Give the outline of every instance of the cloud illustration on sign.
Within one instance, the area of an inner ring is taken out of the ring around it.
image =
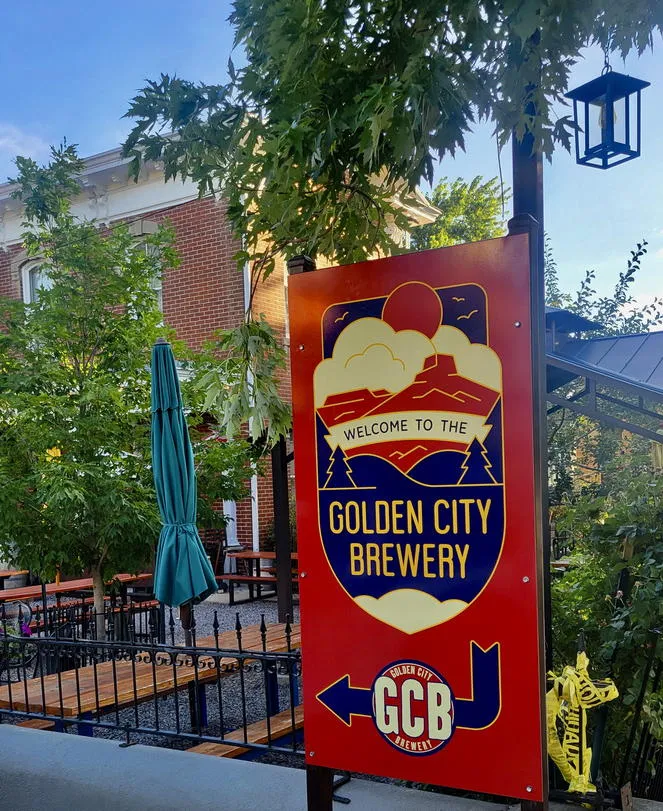
[[[412,383],[423,366],[424,360],[436,351],[430,340],[423,334],[413,330],[403,330],[396,332],[390,325],[378,318],[362,318],[353,322],[342,331],[335,344],[332,357],[319,364],[314,374],[314,386],[316,407],[322,406],[330,395],[364,389],[375,391],[382,389],[392,392],[400,391]]]
[[[354,601],[365,611],[377,619],[408,634],[413,634],[442,623],[454,617],[466,608],[468,604],[464,600],[450,599],[441,602],[431,595],[415,589],[407,588],[393,591],[378,598],[366,595],[357,596]]]
[[[432,340],[436,352],[454,356],[457,371],[460,376],[469,378],[497,391],[501,391],[501,363],[496,353],[486,345],[471,342],[464,332],[452,326],[441,325]]]

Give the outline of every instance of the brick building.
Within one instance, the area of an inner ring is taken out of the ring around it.
[[[81,191],[73,206],[74,213],[106,225],[121,220],[132,221],[137,235],[148,232],[166,219],[176,233],[176,247],[181,259],[180,267],[164,274],[159,291],[165,321],[193,348],[197,348],[214,330],[236,326],[243,317],[248,299],[248,268],[240,272],[233,257],[241,247],[227,223],[223,201],[208,198],[199,199],[197,187],[193,182],[164,181],[163,167],[157,163],[146,164],[136,183],[128,177],[127,160],[121,158],[119,149],[92,156],[86,160],[86,168],[80,179]],[[31,301],[43,280],[37,271],[38,262],[28,259],[21,245],[22,215],[20,203],[11,198],[11,185],[0,185],[0,295]],[[229,536],[256,548],[269,530],[272,514],[271,480],[269,476],[251,481],[251,498],[235,505],[226,502],[224,510],[237,518],[229,527]],[[252,301],[255,315],[264,313],[287,348],[289,339],[286,314],[287,276],[281,261],[266,283],[260,285]],[[404,206],[414,225],[432,222],[438,212],[419,196],[414,203]],[[290,397],[289,375],[283,375],[283,395]]]

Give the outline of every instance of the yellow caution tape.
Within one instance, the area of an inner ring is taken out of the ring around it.
[[[553,686],[546,696],[547,735],[548,753],[569,785],[569,792],[596,793],[596,787],[590,782],[590,768],[592,753],[586,742],[586,710],[615,699],[619,694],[615,684],[611,679],[591,680],[588,673],[589,660],[585,652],[578,652],[575,668],[571,666],[565,667],[561,675],[554,678]],[[561,741],[559,733],[560,727],[562,731]]]

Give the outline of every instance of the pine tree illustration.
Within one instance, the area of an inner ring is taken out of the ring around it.
[[[503,479],[502,462],[502,436],[501,413],[501,401],[498,401],[486,420],[485,425],[491,427],[483,443],[485,449],[491,462],[491,474],[496,483],[500,483]]]
[[[353,488],[357,487],[351,477],[351,470],[344,453],[339,445],[332,452],[330,458],[330,462],[326,472],[328,476],[323,489]]]
[[[458,483],[461,484],[495,484],[495,480],[490,472],[491,464],[485,447],[476,437],[470,445],[467,452],[466,457],[461,467],[463,473]]]

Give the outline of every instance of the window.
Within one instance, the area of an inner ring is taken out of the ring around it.
[[[23,297],[24,303],[37,303],[39,299],[39,291],[43,289],[52,289],[52,282],[41,260],[36,260],[22,264],[21,271]]]
[[[158,274],[152,278],[150,285],[153,291],[155,292],[157,301],[157,305],[160,312],[163,313],[163,298],[162,281],[161,274]]]
[[[148,244],[144,244],[141,238],[143,236],[156,233],[159,227],[158,223],[150,220],[143,219],[134,221],[129,224],[129,231],[135,237],[138,244],[143,243],[147,255],[154,255],[154,246]],[[163,287],[161,274],[157,274],[153,278],[150,286],[156,295],[158,308],[163,314]]]

